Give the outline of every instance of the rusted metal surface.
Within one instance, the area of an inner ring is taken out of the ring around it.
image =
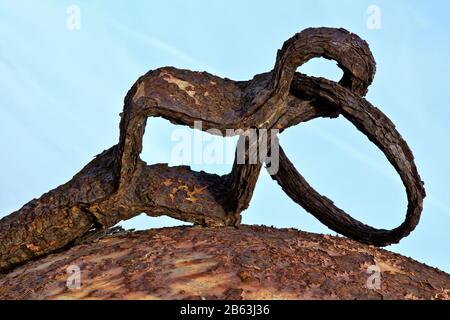
[[[185,227],[154,229],[115,236],[108,236],[95,242],[81,245],[27,264],[0,278],[0,299],[7,299],[450,299],[450,275],[400,255],[340,237],[313,234],[290,229],[279,229],[244,225],[239,229],[230,227],[218,228]],[[68,266],[78,266],[80,271],[80,288],[68,288],[67,283],[71,274],[67,272]],[[372,273],[368,272],[369,266],[378,265],[380,272],[380,287],[369,289],[366,284]]]
[[[105,228],[144,212],[152,216],[165,215],[204,226],[239,226],[241,212],[248,207],[264,160],[254,164],[239,164],[236,160],[230,173],[223,176],[193,171],[188,167],[169,167],[163,164],[148,165],[139,158],[147,117],[163,117],[177,124],[193,127],[195,121],[202,121],[202,130],[217,129],[222,136],[227,129],[283,129],[319,117],[335,117],[342,115],[364,134],[383,152],[399,174],[406,189],[409,202],[405,221],[393,230],[376,229],[357,221],[335,206],[332,201],[316,192],[303,178],[280,148],[280,170],[272,176],[291,198],[333,230],[361,242],[382,246],[397,242],[412,231],[419,221],[425,191],[411,151],[391,121],[379,110],[363,98],[375,75],[375,62],[367,43],[354,34],[343,29],[323,28],[309,28],[297,34],[286,42],[278,53],[274,69],[267,73],[257,75],[250,81],[233,81],[202,72],[195,72],[168,67],[152,70],[137,80],[125,97],[124,110],[121,115],[119,143],[99,155],[67,183],[31,201],[19,210],[0,220],[0,272],[5,272],[30,260],[72,245],[92,229]],[[308,77],[296,72],[296,68],[316,56],[336,60],[345,74],[339,83],[320,78]],[[249,158],[252,154],[248,150],[245,157]],[[269,136],[271,142],[277,136]]]

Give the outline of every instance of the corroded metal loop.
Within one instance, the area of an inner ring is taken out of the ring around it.
[[[313,58],[320,57],[336,61],[343,72],[343,76],[339,84],[349,89],[362,97],[367,93],[368,87],[372,82],[375,74],[376,66],[374,58],[367,43],[355,34],[351,33],[344,29],[322,28],[309,28],[297,34],[285,42],[283,46],[279,51],[277,57],[276,64],[272,73],[271,87],[276,91],[285,94],[289,92],[297,68]]]
[[[380,246],[396,243],[406,236],[415,228],[419,221],[425,194],[423,183],[418,173],[411,150],[396,129],[392,122],[380,111],[363,98],[375,74],[375,60],[366,42],[345,30],[322,28],[310,33],[311,29],[307,29],[285,42],[278,54],[272,82],[274,89],[283,91],[287,85],[290,89],[290,94],[306,99],[314,99],[314,104],[336,110],[346,118],[383,152],[400,176],[407,192],[408,206],[405,220],[400,226],[391,230],[377,229],[364,224],[348,215],[327,198],[322,196],[309,185],[289,160],[280,146],[280,170],[272,176],[289,196],[331,229],[358,241]],[[295,72],[296,68],[308,60],[318,56],[336,60],[345,74],[338,84],[324,79],[309,77]]]
[[[202,122],[202,130],[217,129],[216,134],[225,135],[226,129],[245,130],[255,127],[260,135],[262,129],[284,129],[315,118],[344,116],[380,148],[399,173],[406,188],[409,202],[406,220],[401,226],[391,231],[374,229],[355,220],[309,186],[280,148],[279,171],[272,176],[291,198],[333,230],[360,241],[377,245],[385,245],[396,242],[409,233],[418,223],[425,193],[410,149],[387,117],[363,98],[375,74],[375,62],[367,43],[355,35],[343,29],[323,28],[310,28],[297,34],[286,42],[278,53],[273,71],[257,75],[250,81],[234,81],[205,73],[166,67],[153,70],[138,79],[125,97],[123,114],[121,114],[119,143],[98,155],[68,182],[27,203],[19,210],[0,220],[0,271],[5,271],[30,260],[72,245],[97,228],[106,228],[144,212],[151,216],[165,215],[204,226],[239,226],[240,214],[249,205],[263,162],[239,164],[236,159],[229,174],[221,176],[204,172],[196,172],[185,166],[170,167],[166,164],[147,165],[139,156],[142,150],[143,137],[148,117],[162,117],[176,124],[192,127],[197,120]],[[343,78],[337,83],[320,78],[309,77],[296,72],[298,67],[315,56],[335,60],[343,71]],[[250,158],[250,150],[245,150],[245,159]],[[245,137],[240,135],[240,143],[245,142]]]
[[[342,210],[335,206],[332,201],[321,195],[310,186],[289,160],[280,146],[280,170],[272,176],[289,196],[331,229],[339,233],[361,242],[379,246],[383,246],[398,242],[415,228],[419,221],[422,209],[425,192],[422,181],[415,165],[413,155],[407,144],[398,132],[393,124],[380,110],[373,106],[366,100],[358,95],[331,81],[311,78],[299,75],[292,84],[292,91],[304,97],[308,96],[315,99],[315,103],[337,108],[341,113],[348,120],[382,151],[399,174],[406,189],[408,204],[406,218],[400,226],[391,230],[377,229],[369,226],[351,217]]]

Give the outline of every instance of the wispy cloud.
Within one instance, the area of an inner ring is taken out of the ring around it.
[[[313,126],[305,126],[306,130],[310,131],[313,134],[338,149],[342,151],[348,155],[352,158],[362,163],[376,171],[392,181],[398,182],[399,180],[386,166],[374,160],[368,156],[344,141],[339,139],[328,133],[324,130],[312,127]]]
[[[313,127],[306,127],[306,129],[316,136],[338,149],[344,152],[349,156],[354,159],[360,162],[374,170],[390,180],[397,182],[399,182],[399,178],[394,174],[384,165],[372,159],[346,142],[334,137],[330,134],[323,130],[318,129]],[[446,203],[440,199],[434,196],[428,196],[425,201],[437,209],[450,215],[450,205]]]
[[[168,42],[132,28],[114,17],[103,10],[97,10],[96,15],[109,24],[110,27],[115,29],[120,32],[128,38],[133,38],[137,42],[139,42],[166,53],[171,56],[188,64],[190,68],[195,68],[199,70],[204,70],[214,74],[222,74],[219,70],[199,60],[180,49],[168,43]]]

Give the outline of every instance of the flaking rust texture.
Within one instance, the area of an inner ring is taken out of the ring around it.
[[[220,228],[182,227],[155,229],[106,237],[94,242],[73,247],[67,251],[53,254],[36,261],[32,261],[0,278],[0,298],[5,299],[450,299],[450,275],[403,256],[344,238],[302,232],[292,229],[277,229],[265,227],[243,225],[240,229],[230,227]],[[377,264],[381,271],[380,289],[367,289],[368,267]],[[79,289],[70,289],[66,286],[69,275],[66,268],[77,265],[81,272],[81,285]]]
[[[247,81],[235,81],[200,72],[164,67],[149,71],[137,80],[126,95],[121,116],[119,142],[96,157],[68,182],[27,203],[23,207],[0,220],[0,273],[5,273],[29,261],[72,246],[93,230],[106,229],[143,212],[151,216],[167,215],[177,219],[208,227],[239,227],[242,211],[248,207],[262,167],[272,161],[266,158],[250,163],[254,151],[246,150],[238,162],[238,151],[230,173],[222,176],[194,171],[184,166],[169,167],[165,164],[148,165],[140,158],[147,117],[162,117],[176,124],[194,127],[197,121],[201,121],[202,130],[215,129],[215,135],[225,135],[230,128],[239,138],[238,146],[247,141],[243,132],[252,128],[260,139],[268,129],[267,141],[277,141],[277,132],[316,118],[333,118],[342,115],[381,150],[400,176],[408,198],[406,216],[402,224],[391,230],[377,229],[355,219],[312,188],[279,146],[279,170],[270,174],[290,198],[332,230],[363,243],[380,246],[396,243],[411,233],[419,222],[425,195],[425,189],[415,164],[412,152],[389,118],[364,98],[375,75],[375,60],[366,42],[356,35],[343,29],[327,28],[308,28],[288,39],[278,51],[274,68]],[[296,71],[298,67],[316,56],[335,60],[344,73],[340,82],[306,76]],[[270,142],[267,147],[271,154],[277,155]]]

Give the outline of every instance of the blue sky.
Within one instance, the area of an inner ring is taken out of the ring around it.
[[[67,181],[97,154],[118,142],[119,115],[125,94],[138,77],[151,69],[169,65],[194,70],[203,70],[236,80],[244,80],[273,68],[276,52],[285,40],[304,28],[314,26],[344,27],[368,41],[377,62],[377,74],[366,98],[391,118],[412,149],[428,194],[420,224],[410,236],[388,249],[450,272],[450,203],[448,187],[450,169],[448,141],[450,137],[450,121],[448,77],[450,73],[450,23],[447,16],[450,8],[448,1],[309,1],[164,1],[46,1],[3,0],[0,4],[0,175],[0,216],[6,215],[41,194]],[[375,227],[393,228],[402,222],[408,202],[400,180],[381,152],[343,118],[315,120],[288,130],[280,136],[281,144],[298,169],[316,189],[355,217]],[[262,175],[249,208],[243,214],[243,223],[293,227],[306,231],[334,234],[288,198],[268,175]],[[169,139],[175,127],[164,120],[149,119],[142,158],[149,163],[168,162],[174,142]],[[338,80],[341,72],[332,61],[314,60],[299,69],[304,73]],[[139,216],[123,225],[139,229],[179,224],[173,219]],[[79,30],[69,30],[66,25],[68,5],[79,5],[81,26]],[[373,4],[381,9],[381,29],[367,29],[367,8]],[[192,167],[222,174],[230,171],[231,165],[196,165]]]

